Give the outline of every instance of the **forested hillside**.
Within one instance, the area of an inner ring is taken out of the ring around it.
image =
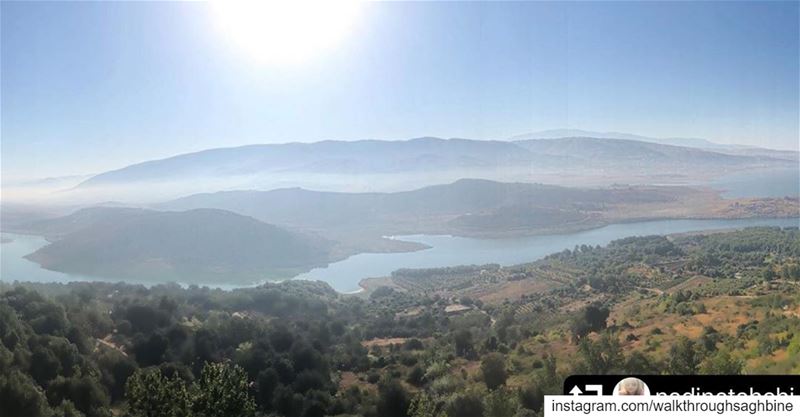
[[[48,237],[52,242],[26,257],[48,269],[70,273],[140,282],[168,282],[172,281],[198,283],[224,282],[249,284],[273,278],[285,278],[332,261],[331,250],[332,243],[315,235],[298,232],[262,222],[253,218],[222,210],[212,209],[200,209],[177,212],[166,212],[129,208],[94,207],[80,210],[67,216],[33,222],[20,226],[21,232],[38,234]]]
[[[2,416],[324,416],[396,416],[503,417],[540,415],[543,393],[560,393],[564,376],[574,373],[781,373],[800,372],[800,234],[797,229],[758,228],[717,234],[627,238],[603,247],[578,247],[530,264],[511,267],[487,266],[398,271],[359,295],[338,294],[324,283],[295,281],[233,291],[166,285],[151,287],[101,283],[3,285],[0,289],[0,400]]]

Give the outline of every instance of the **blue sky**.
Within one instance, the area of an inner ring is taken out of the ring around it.
[[[344,41],[299,65],[282,66],[254,62],[213,27],[214,18],[205,4],[170,2],[42,2],[2,3],[2,169],[4,177],[39,177],[98,172],[141,161],[200,149],[258,143],[336,139],[401,139],[424,136],[500,139],[529,131],[562,128],[631,132],[644,135],[701,137],[724,143],[739,143],[786,149],[798,149],[799,2],[774,2],[404,3],[368,3]]]

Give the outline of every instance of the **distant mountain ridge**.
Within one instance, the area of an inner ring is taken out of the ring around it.
[[[601,132],[576,129],[551,129],[512,136],[509,140],[514,141],[518,141],[538,139],[557,139],[562,138],[585,137],[628,140],[657,143],[676,146],[693,147],[705,149],[720,149],[730,147],[744,147],[740,145],[726,145],[720,144],[701,138],[682,138],[678,137],[666,138],[656,138],[633,134],[620,132]]]
[[[458,139],[420,138],[402,141],[384,141],[370,140],[347,142],[339,141],[254,145],[232,148],[213,149],[140,163],[94,176],[80,184],[79,188],[99,186],[211,178],[218,179],[240,176],[289,176],[293,174],[348,175],[436,174],[446,172],[464,172],[460,177],[487,177],[502,171],[536,172],[577,170],[582,172],[593,169],[613,170],[624,176],[637,169],[644,174],[667,175],[685,175],[688,170],[704,170],[709,167],[724,171],[788,164],[788,160],[766,155],[737,155],[692,147],[659,144],[640,140],[581,137],[518,140],[513,142]]]
[[[649,164],[690,166],[695,164],[734,165],[753,163],[762,159],[758,157],[720,153],[690,147],[660,144],[627,139],[612,139],[585,137],[568,137],[570,138],[521,140],[513,142],[533,153],[560,156],[567,155],[589,161],[594,161],[594,164],[614,166],[619,165],[627,167],[643,164]]]
[[[677,137],[657,138],[621,132],[600,132],[577,129],[553,129],[512,136],[509,140],[513,142],[530,140],[572,138],[580,137],[593,138],[616,139],[655,143],[666,145],[695,148],[733,155],[754,156],[763,156],[794,161],[800,160],[800,150],[779,150],[747,145],[733,144],[722,144],[700,138],[689,138]]]
[[[543,219],[551,219],[550,227],[560,227],[572,222],[589,221],[593,213],[611,205],[669,204],[697,192],[684,187],[623,187],[603,189],[583,189],[539,184],[517,183],[504,183],[475,179],[463,179],[450,184],[430,186],[411,191],[388,193],[352,193],[312,191],[299,188],[280,189],[269,191],[230,191],[192,195],[153,206],[162,210],[185,210],[204,207],[226,210],[253,217],[269,223],[342,235],[346,237],[365,231],[381,234],[412,234],[419,233],[458,234],[462,226],[470,226],[466,234],[499,232],[530,227],[531,220],[520,217],[518,213],[524,211],[531,215],[536,214]],[[514,226],[506,219],[506,229],[488,227],[478,230],[477,218],[484,220],[501,215],[516,218],[520,223]]]
[[[383,173],[487,167],[501,165],[511,166],[529,163],[537,158],[512,143],[500,141],[480,141],[461,139],[418,138],[404,141],[389,141],[367,140],[347,142],[343,141],[325,141],[321,142],[251,145],[232,148],[218,148],[140,163],[94,176],[79,186],[85,186],[133,181],[161,180],[200,175],[215,176],[230,176],[272,172],[306,172],[354,174]]]

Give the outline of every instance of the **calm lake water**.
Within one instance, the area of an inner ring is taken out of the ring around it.
[[[737,220],[670,220],[617,224],[577,233],[502,239],[477,239],[460,237],[419,235],[398,237],[404,240],[427,244],[433,248],[417,252],[385,254],[359,254],[324,268],[317,268],[296,278],[327,281],[336,289],[344,292],[357,291],[359,281],[364,278],[385,276],[397,269],[410,267],[421,268],[476,264],[496,263],[505,266],[534,261],[550,254],[582,244],[593,245],[604,245],[614,240],[630,236],[679,233],[693,231],[739,228],[754,226],[764,226],[799,227],[800,219],[741,219]]]
[[[713,189],[724,190],[723,196],[727,198],[783,197],[788,196],[796,197],[800,196],[800,169],[796,168],[794,169],[789,169],[754,171],[742,173],[733,174],[719,178],[709,184]]]
[[[12,239],[10,243],[0,243],[0,281],[60,282],[64,283],[74,281],[112,281],[101,278],[67,274],[43,269],[37,264],[28,260],[23,257],[48,244],[44,237],[2,233],[2,239]]]
[[[668,220],[618,224],[578,233],[488,240],[446,236],[419,235],[397,237],[403,240],[418,242],[430,245],[430,249],[410,253],[360,254],[322,268],[316,269],[295,278],[327,281],[335,289],[342,292],[350,292],[359,290],[358,282],[363,278],[385,276],[399,268],[418,268],[491,263],[510,265],[533,261],[550,254],[582,244],[593,245],[604,245],[615,239],[637,235],[665,234],[705,230],[740,228],[752,226],[800,227],[800,219],[743,219],[739,220]],[[5,243],[0,246],[0,281],[66,282],[75,281],[115,281],[119,280],[71,275],[43,269],[22,257],[47,244],[43,237],[3,234],[4,238],[14,239],[11,243]],[[214,284],[209,286],[229,289],[234,287]]]

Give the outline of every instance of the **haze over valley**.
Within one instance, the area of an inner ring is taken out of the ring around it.
[[[795,169],[800,159],[797,151],[778,151],[733,147],[729,151],[660,144],[639,140],[592,137],[564,137],[553,139],[530,139],[514,141],[486,141],[459,139],[422,138],[400,141],[331,141],[311,143],[294,143],[214,149],[144,162],[90,176],[14,184],[7,187],[7,202],[42,201],[64,204],[89,204],[108,201],[123,201],[131,204],[152,203],[193,193],[248,189],[267,190],[278,188],[299,187],[321,191],[407,191],[425,186],[450,183],[462,178],[477,178],[508,182],[536,182],[556,185],[597,186],[616,184],[681,184],[707,182],[730,173],[763,169]]]
[[[46,269],[81,276],[149,282],[173,281],[204,284],[246,285],[271,280],[287,279],[357,254],[426,250],[427,245],[386,236],[421,235],[447,235],[485,239],[505,239],[533,235],[574,233],[616,223],[670,219],[799,218],[800,206],[791,173],[786,194],[737,198],[725,197],[713,181],[734,174],[765,175],[764,184],[773,180],[769,173],[793,172],[797,164],[796,153],[760,150],[753,154],[731,154],[696,147],[665,145],[642,140],[577,137],[553,139],[528,139],[509,142],[426,138],[403,141],[322,142],[307,144],[262,145],[212,150],[145,162],[92,176],[71,187],[52,193],[49,200],[33,200],[26,205],[3,202],[3,232],[44,236],[51,242],[24,257]],[[290,187],[237,189],[237,185],[281,183]],[[561,185],[532,182],[540,177]],[[178,194],[200,188],[211,192]],[[301,187],[314,182],[314,190]]]

